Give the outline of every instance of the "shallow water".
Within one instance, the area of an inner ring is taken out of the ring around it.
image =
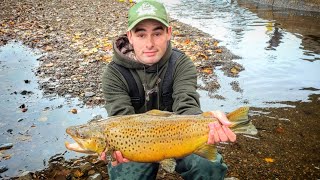
[[[215,38],[221,41],[219,45],[225,46],[235,54],[242,57],[242,59],[234,60],[244,66],[245,70],[239,73],[239,77],[234,78],[225,76],[221,70],[216,71],[221,88],[212,95],[217,94],[221,95],[226,99],[209,99],[206,91],[199,91],[201,95],[201,102],[203,110],[222,109],[226,111],[230,111],[236,107],[244,105],[260,107],[283,106],[283,104],[275,103],[281,101],[286,101],[307,100],[309,94],[314,93],[320,93],[320,13],[317,13],[280,9],[239,1],[234,2],[229,0],[200,0],[196,1],[186,0],[175,1],[163,0],[167,7],[171,17],[185,23],[193,26],[211,35]],[[230,84],[233,82],[239,83],[240,91],[235,91]]]
[[[1,157],[10,157],[9,159],[0,161],[0,166],[7,166],[8,170],[0,175],[3,177],[16,175],[27,170],[32,171],[37,170],[46,166],[50,157],[58,153],[65,153],[64,141],[69,139],[64,133],[67,126],[85,123],[96,115],[106,115],[105,110],[101,108],[91,108],[85,107],[75,99],[65,99],[54,96],[48,97],[43,97],[42,92],[39,88],[38,80],[34,72],[38,63],[37,59],[42,55],[16,42],[11,42],[4,46],[0,47],[0,112],[1,116],[0,121],[0,128],[1,136],[0,143],[13,143],[13,147],[8,150],[0,152]],[[84,154],[70,153],[66,152],[65,157],[69,158],[83,155]],[[78,114],[73,114],[68,111],[74,108],[78,110]],[[23,104],[28,111],[22,113]]]

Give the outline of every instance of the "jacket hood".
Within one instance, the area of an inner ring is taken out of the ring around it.
[[[112,60],[116,63],[127,68],[132,69],[144,69],[147,71],[149,70],[154,71],[157,67],[160,68],[168,61],[172,52],[172,47],[170,42],[168,43],[168,47],[164,55],[160,60],[158,63],[154,64],[151,66],[145,65],[139,62],[135,59],[134,51],[132,45],[130,44],[126,34],[120,36],[113,42],[114,55]]]

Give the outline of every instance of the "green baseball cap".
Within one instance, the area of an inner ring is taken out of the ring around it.
[[[153,19],[158,21],[168,27],[169,23],[167,13],[165,8],[163,4],[154,0],[142,0],[130,8],[129,12],[128,13],[128,31],[129,31],[133,28],[140,22],[146,19]]]

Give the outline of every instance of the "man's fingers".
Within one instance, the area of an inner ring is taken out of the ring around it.
[[[209,127],[210,131],[209,130],[209,135],[207,143],[210,144],[214,144],[214,123],[209,123]]]
[[[220,141],[224,142],[228,141],[228,137],[224,131],[224,130],[219,123],[215,123],[215,130],[217,133],[219,137],[219,141],[220,139],[219,143]]]
[[[113,166],[117,166],[118,164],[118,162],[116,161],[112,161],[111,164]]]
[[[106,160],[106,153],[104,152],[102,152],[100,156],[100,159],[104,161]]]
[[[229,126],[231,125],[231,122],[228,120],[226,115],[224,115],[226,114],[220,111],[211,111],[211,113],[213,116],[214,117],[218,119],[220,123],[224,125]]]
[[[223,128],[225,133],[227,136],[229,140],[229,141],[234,142],[236,141],[236,134],[229,129],[229,128],[225,126],[221,127]]]
[[[115,154],[116,154],[116,158],[119,163],[123,163],[123,157],[121,152],[120,151],[116,151]]]

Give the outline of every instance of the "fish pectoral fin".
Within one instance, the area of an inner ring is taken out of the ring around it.
[[[161,161],[160,162],[161,167],[166,171],[170,173],[174,172],[175,170],[176,164],[176,160],[173,158],[168,158],[170,159],[165,159]]]
[[[195,154],[196,154],[207,159],[212,161],[216,159],[217,153],[217,151],[215,145],[211,144],[204,144],[198,148],[194,153]]]
[[[156,116],[168,117],[172,115],[173,115],[173,113],[168,111],[163,111],[155,109],[151,110],[146,112],[147,115]]]

